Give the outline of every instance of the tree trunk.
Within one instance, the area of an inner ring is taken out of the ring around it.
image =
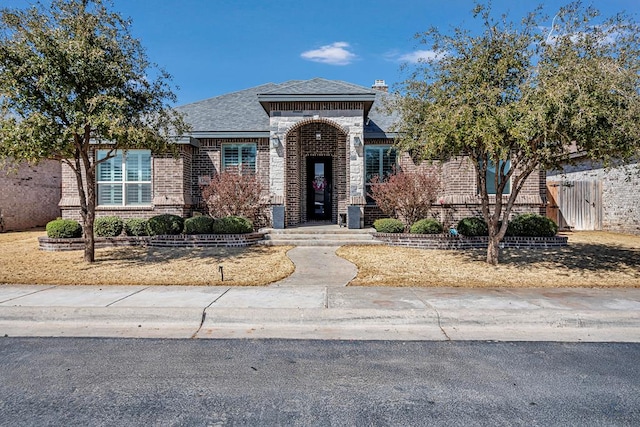
[[[91,263],[95,261],[95,246],[94,229],[93,231],[95,215],[93,209],[89,209],[85,218],[84,223],[85,226],[83,227],[85,244],[84,253],[84,261]]]
[[[490,235],[488,241],[487,256],[486,261],[487,263],[495,266],[499,264],[499,247],[500,239],[498,235]]]

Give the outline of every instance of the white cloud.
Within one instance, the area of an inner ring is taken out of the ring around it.
[[[397,60],[401,62],[418,63],[424,62],[432,60],[438,60],[443,58],[447,54],[443,52],[438,52],[431,50],[419,50],[397,56]]]
[[[308,60],[333,65],[348,65],[355,60],[357,56],[349,50],[350,46],[348,42],[336,42],[329,45],[321,46],[320,48],[303,52],[300,57]]]

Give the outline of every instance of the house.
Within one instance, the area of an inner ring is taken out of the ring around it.
[[[192,127],[192,133],[179,139],[180,156],[158,155],[145,150],[129,150],[100,165],[97,174],[98,215],[117,215],[123,217],[150,217],[164,212],[187,216],[202,208],[201,188],[214,175],[228,168],[238,168],[255,173],[268,189],[268,197],[273,208],[272,222],[275,227],[291,227],[320,221],[335,224],[347,216],[350,228],[369,226],[383,214],[367,196],[368,182],[373,176],[388,174],[397,166],[405,170],[437,168],[443,185],[442,197],[434,212],[447,226],[464,217],[481,213],[474,169],[465,157],[437,165],[414,165],[408,155],[394,152],[392,124],[398,118],[379,109],[388,95],[385,81],[379,80],[370,88],[339,81],[317,78],[309,80],[296,80],[278,84],[270,83],[178,107]],[[539,212],[544,209],[545,173],[534,173],[527,181],[514,210]],[[63,172],[63,192],[60,204],[64,217],[80,219],[74,178],[66,168]],[[96,156],[104,156],[104,151],[97,149]]]
[[[46,223],[60,216],[60,209],[58,205],[61,193],[61,167],[59,161],[43,161],[36,165],[31,165],[26,163],[0,162],[0,232],[23,230],[46,225]]]
[[[556,221],[561,229],[580,230],[602,230],[636,234],[640,234],[640,162],[632,162],[628,164],[605,168],[602,164],[594,163],[576,153],[570,163],[565,164],[560,170],[547,171],[547,181],[549,200],[547,215]]]

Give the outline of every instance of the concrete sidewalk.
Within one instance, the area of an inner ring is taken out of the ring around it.
[[[218,287],[155,286],[68,286],[2,285],[0,289],[0,336],[164,337],[169,338],[270,338],[408,340],[588,341],[611,341],[640,342],[640,289],[525,289],[521,290],[442,288],[371,288],[324,286]]]
[[[290,277],[266,287],[112,286],[76,286],[0,285],[0,336],[53,336],[187,338],[262,338],[392,340],[454,340],[640,342],[640,289],[539,289],[391,288],[345,287],[358,272],[355,266],[335,254],[336,247],[311,248],[297,246],[287,253],[297,268]]]

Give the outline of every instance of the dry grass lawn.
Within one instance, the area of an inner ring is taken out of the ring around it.
[[[411,249],[383,246],[346,246],[339,249],[337,254],[357,265],[359,271],[351,286],[484,287],[640,287],[640,236],[598,232],[578,232],[569,234],[569,247],[545,250],[502,250],[501,265],[494,267],[485,264],[485,250],[459,251],[446,251]],[[0,283],[74,284],[199,285],[240,285],[245,286],[266,285],[290,275],[295,267],[285,254],[290,247],[216,248],[196,249],[154,248],[122,248],[100,249],[96,251],[97,262],[89,264],[82,262],[82,251],[60,252],[38,251],[37,237],[45,234],[42,230],[16,233],[0,233]],[[219,265],[224,268],[224,283],[220,280]]]
[[[501,251],[501,265],[494,267],[485,263],[486,250],[458,251],[423,250],[383,246],[370,247],[344,246],[337,251],[340,256],[356,264],[359,271],[357,276],[350,284],[354,286],[471,287],[640,287],[640,236],[600,232],[577,232],[565,234],[569,237],[569,247],[544,250],[526,250],[506,249]]]
[[[289,247],[214,248],[193,249],[159,248],[112,248],[96,250],[96,262],[92,264],[83,263],[83,251],[51,252],[38,250],[37,237],[45,235],[44,230],[14,233],[0,233],[0,283],[29,284],[98,284],[102,285],[117,284],[146,285],[234,285],[249,286],[264,285],[285,278],[293,272],[294,266],[285,254]],[[221,281],[219,266],[223,266],[224,282]]]

